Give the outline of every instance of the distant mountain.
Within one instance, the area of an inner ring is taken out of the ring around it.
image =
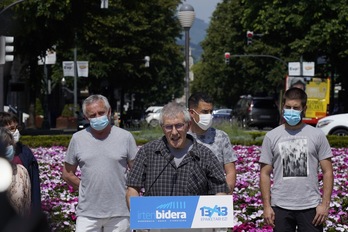
[[[200,19],[196,18],[192,27],[190,30],[190,46],[192,50],[192,55],[194,59],[194,63],[200,60],[202,52],[203,52],[202,48],[199,44],[204,40],[206,35],[206,31],[209,25],[207,23]],[[184,42],[185,37],[183,33],[182,39],[178,40],[178,44],[183,45],[184,47],[185,40]]]

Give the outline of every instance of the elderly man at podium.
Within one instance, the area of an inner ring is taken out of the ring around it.
[[[164,106],[160,115],[160,124],[164,134],[162,138],[148,143],[141,147],[136,156],[133,167],[128,176],[127,185],[128,187],[126,197],[128,207],[130,207],[130,197],[137,196],[141,195],[145,196],[187,196],[210,195],[226,195],[229,190],[224,175],[223,167],[211,150],[205,146],[196,142],[196,141],[191,135],[187,134],[190,126],[190,115],[187,109],[182,105],[176,102],[172,102]],[[203,231],[200,229],[188,229],[191,231]],[[156,229],[150,231],[165,231]]]

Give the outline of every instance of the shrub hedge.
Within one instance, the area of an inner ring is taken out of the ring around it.
[[[30,136],[26,135],[21,137],[20,141],[28,146],[33,148],[40,147],[63,146],[67,147],[72,135],[42,135]],[[233,145],[246,145],[244,146],[256,145],[261,146],[262,142],[265,132],[256,131],[246,132],[246,135],[229,135]],[[132,133],[136,141],[137,145],[142,145],[146,143],[162,136],[162,134],[157,131],[152,131],[154,133],[137,131]],[[333,136],[331,135],[327,137],[331,147],[348,147],[348,136]]]

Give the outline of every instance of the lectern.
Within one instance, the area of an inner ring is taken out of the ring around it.
[[[213,195],[211,196],[170,196],[148,197],[131,197],[130,202],[130,225],[131,229],[174,229],[197,228],[233,228],[233,195]]]

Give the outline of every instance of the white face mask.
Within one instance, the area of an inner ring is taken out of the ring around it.
[[[211,127],[212,123],[212,114],[199,114],[194,110],[193,110],[195,113],[199,115],[199,122],[197,122],[194,120],[199,127],[203,130],[207,130]]]
[[[18,142],[20,138],[20,134],[18,129],[16,129],[15,132],[12,133],[11,131],[12,134],[15,142],[16,144]]]

